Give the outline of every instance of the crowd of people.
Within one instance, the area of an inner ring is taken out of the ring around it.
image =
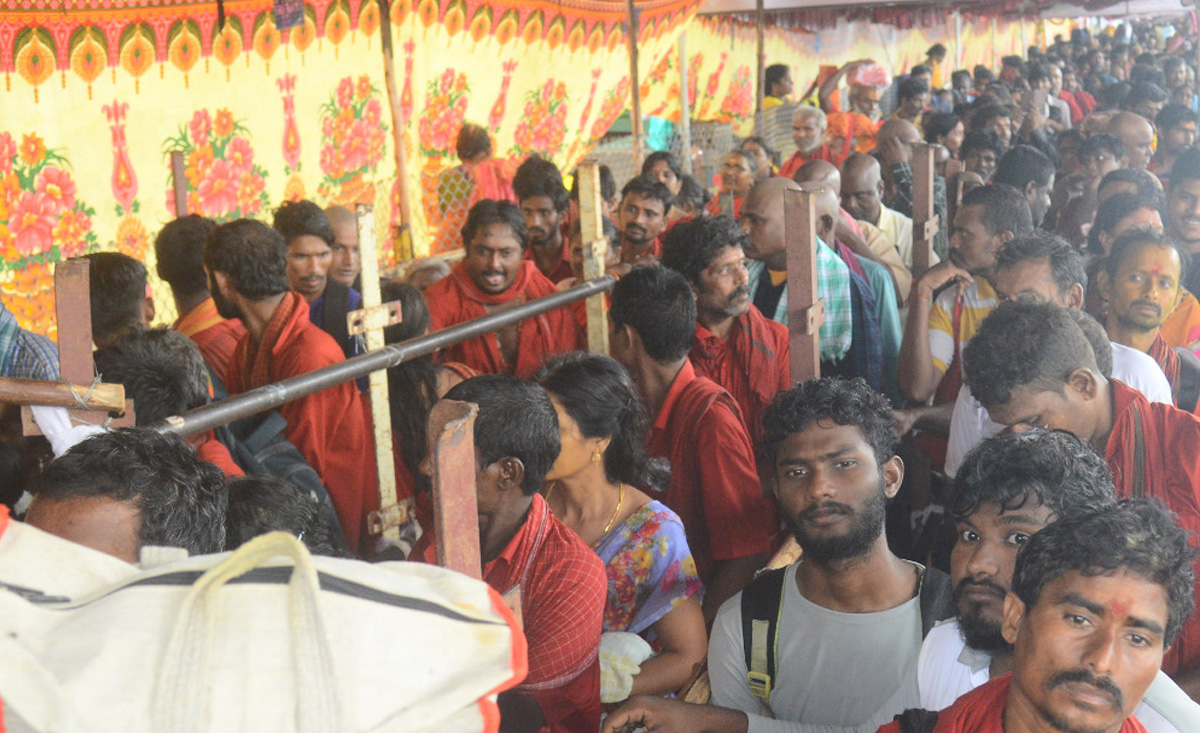
[[[725,156],[713,192],[664,150],[647,155],[641,173],[619,188],[607,167],[599,175],[609,273],[618,279],[608,298],[608,355],[584,353],[589,322],[582,302],[447,347],[388,370],[396,486],[414,514],[399,543],[371,535],[366,517],[380,504],[366,382],[348,382],[185,440],[149,427],[195,407],[340,362],[365,350],[345,321],[362,303],[358,237],[352,211],[298,200],[279,207],[272,223],[181,217],[162,228],[155,241],[157,275],[171,287],[179,320],[157,328],[144,263],[115,252],[88,255],[96,371],[133,399],[138,427],[80,435],[65,444],[22,440],[14,409],[5,410],[0,501],[30,526],[137,565],[145,548],[167,546],[202,555],[230,550],[267,531],[288,531],[318,555],[436,563],[430,448],[447,422],[440,400],[475,403],[475,474],[483,580],[502,595],[519,586],[529,675],[499,697],[501,731],[598,731],[657,731],[686,731],[1186,733],[1200,727],[1200,618],[1194,618],[1200,515],[1200,229],[1200,175],[1194,71],[1187,46],[1146,24],[1122,41],[1080,32],[990,70],[954,71],[943,87],[944,47],[894,81],[870,60],[825,70],[797,104],[788,67],[771,66],[766,77],[770,106],[790,109],[796,153],[783,161],[762,137],[750,137]],[[484,192],[468,200],[459,261],[423,260],[380,288],[402,306],[403,322],[385,329],[389,344],[448,328],[560,291],[586,278],[578,193],[553,163],[533,156],[507,175],[476,126],[459,135],[464,164],[454,173]],[[794,190],[814,194],[817,293],[825,312],[817,337],[821,374],[801,381],[791,375],[785,198]],[[0,304],[0,375],[57,380],[57,350]],[[943,220],[928,270],[914,272],[914,144],[935,144],[934,209]],[[762,573],[772,555],[794,539],[801,559]],[[708,705],[683,701],[704,669],[712,692]]]

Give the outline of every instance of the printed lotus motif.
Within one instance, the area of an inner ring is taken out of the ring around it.
[[[387,126],[382,120],[383,112],[380,89],[373,84],[369,76],[361,74],[358,78],[345,77],[340,80],[328,102],[321,106],[322,145],[319,157],[323,177],[317,192],[335,203],[351,205],[360,202],[371,202],[375,199],[373,178],[384,155]]]
[[[175,149],[184,152],[188,210],[222,222],[253,215],[265,209],[268,204],[265,188],[266,169],[256,163],[249,131],[227,108],[220,108],[213,113],[206,109],[197,110],[186,124],[180,125],[178,135],[163,142],[164,156]],[[169,188],[166,193],[168,210],[175,214],[173,194]]]

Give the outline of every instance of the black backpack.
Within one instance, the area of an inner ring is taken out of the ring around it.
[[[769,701],[777,666],[778,627],[783,606],[783,590],[787,567],[769,571],[758,576],[742,592],[741,603],[744,651],[750,692],[760,701],[763,715],[774,718]],[[953,602],[953,587],[949,576],[935,568],[927,568],[922,575],[918,591],[922,625],[922,639],[938,622],[957,616],[957,611]]]

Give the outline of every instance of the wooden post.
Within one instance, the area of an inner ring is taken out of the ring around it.
[[[55,266],[55,290],[60,380],[71,385],[86,385],[84,395],[96,379],[92,350],[90,290],[90,262],[84,258],[59,261]],[[85,409],[68,409],[72,420],[93,424],[108,424],[114,427],[133,426],[135,421],[132,401],[125,400],[125,414],[119,419],[110,420],[108,407],[99,410]],[[28,406],[22,406],[23,433],[28,436],[41,434]]]
[[[406,123],[400,103],[395,74],[392,33],[390,17],[390,0],[379,0],[381,43],[385,85],[392,117],[392,132],[398,191],[400,220],[400,232],[393,245],[398,256],[407,253],[410,257],[414,251],[412,240],[411,218],[409,202],[406,151],[404,140],[404,131]],[[409,0],[398,0],[405,3]]]
[[[761,113],[764,108],[764,99],[767,91],[765,87],[765,23],[764,0],[756,0],[756,35],[757,57],[757,79],[756,112]]]
[[[806,191],[784,190],[784,229],[786,238],[788,314],[790,338],[791,378],[792,383],[820,376],[819,328],[824,321],[824,303],[817,296],[816,248],[818,244],[816,234],[815,194]]]
[[[1025,56],[1028,45],[1027,42],[1026,20],[1023,13],[1020,17],[1020,30],[1021,46],[1020,55]]]
[[[581,232],[584,250],[584,277],[590,281],[604,276],[606,255],[610,245],[604,237],[601,209],[601,196],[599,178],[599,166],[595,161],[589,159],[580,164],[576,173],[579,184]],[[588,350],[592,353],[609,355],[607,313],[607,294],[601,293],[586,299]]]
[[[636,172],[640,172],[643,160],[643,127],[641,113],[638,38],[640,23],[640,11],[635,6],[634,0],[626,0],[628,45],[630,58],[632,136],[633,150],[633,167]]]
[[[76,408],[82,403],[86,409],[117,412],[122,412],[125,408],[125,391],[122,384],[75,384],[27,379],[0,377],[0,403],[35,406],[43,406]]]
[[[172,175],[172,188],[176,214],[177,219],[188,215],[187,193],[188,193],[184,155],[182,150],[172,150],[170,154]]]
[[[372,534],[391,540],[399,540],[399,528],[407,521],[411,508],[406,506],[401,514],[395,514],[397,502],[393,443],[387,370],[376,370],[369,374],[369,392],[380,502],[380,510],[372,513],[367,522]],[[362,310],[347,313],[347,326],[352,334],[365,334],[367,352],[381,349],[385,345],[383,328],[399,321],[399,304],[389,304],[389,309],[382,308],[378,264],[378,253],[373,206],[360,203],[355,206],[356,221],[361,258]]]
[[[681,33],[679,43],[680,71],[680,92],[681,125],[680,129],[681,143],[681,162],[684,172],[689,175],[693,174],[691,147],[690,109],[689,90],[688,59],[686,52],[686,30]]]
[[[998,54],[998,25],[996,16],[994,14],[991,20],[992,28],[992,68],[997,69],[999,65]]]
[[[913,145],[913,245],[911,269],[914,281],[918,280],[929,268],[932,260],[933,244],[939,225],[934,205],[934,146],[927,143],[918,143]]]
[[[956,60],[954,70],[959,70],[963,68],[964,60],[964,56],[961,39],[962,31],[962,20],[961,11],[956,9],[954,13],[955,29],[955,46]]]
[[[475,477],[476,465],[473,438],[473,431],[478,409],[474,404],[450,400],[440,400],[431,410],[430,423],[445,425],[433,446],[433,501],[437,559],[438,565],[457,571],[477,579],[482,579],[482,570]]]

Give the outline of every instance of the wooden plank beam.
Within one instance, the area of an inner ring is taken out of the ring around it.
[[[433,445],[433,501],[437,559],[438,565],[460,572],[474,578],[482,579],[482,570],[475,477],[476,465],[473,437],[475,420],[479,409],[474,404],[444,399],[434,405],[430,415],[430,423],[445,425]]]
[[[929,268],[932,261],[933,243],[939,228],[939,223],[934,204],[934,183],[935,169],[934,158],[935,146],[927,143],[918,143],[913,145],[912,163],[913,173],[913,257],[911,269],[914,281],[918,280]]]
[[[765,87],[765,70],[766,66],[765,57],[765,21],[764,0],[756,0],[756,41],[757,75],[756,113],[760,113],[764,110],[765,98],[767,91]]]
[[[679,46],[680,70],[680,96],[681,118],[680,132],[681,142],[681,164],[685,174],[693,175],[690,114],[688,57],[686,51],[686,30],[680,33]]]
[[[400,518],[387,513],[397,502],[389,394],[386,370],[376,370],[369,374],[369,393],[381,513],[371,523],[371,528],[380,532],[385,539],[399,540],[399,527],[394,520]],[[361,259],[362,307],[367,312],[382,305],[378,266],[378,253],[373,205],[358,203],[355,207],[356,220]],[[384,336],[382,326],[365,330],[366,350],[370,352],[384,347]],[[358,314],[348,313],[348,327]],[[392,515],[393,521],[383,519]]]
[[[172,177],[172,188],[175,207],[176,217],[180,218],[189,215],[187,197],[188,190],[184,154],[183,150],[172,150],[170,154]]]
[[[610,243],[604,238],[599,173],[599,165],[589,158],[579,165],[576,175],[579,183],[581,227],[584,250],[584,277],[589,281],[605,276],[605,260]],[[587,328],[588,350],[592,353],[607,355],[609,351],[607,313],[607,295],[603,293],[587,298]]]
[[[784,190],[784,222],[787,256],[787,285],[791,367],[791,379],[793,383],[820,376],[819,328],[824,321],[824,303],[817,296],[816,246],[818,246],[816,232],[815,194],[798,190]]]
[[[627,15],[626,22],[628,46],[630,56],[631,104],[633,156],[633,166],[635,171],[640,173],[643,161],[643,126],[641,114],[638,37],[640,28],[640,10],[636,8],[634,0],[626,0],[626,7]]]
[[[10,378],[0,378],[0,403],[36,406],[44,406],[77,408],[81,403],[89,410],[123,412],[125,408],[125,391],[122,384],[97,384],[94,388],[90,382],[85,384]]]

